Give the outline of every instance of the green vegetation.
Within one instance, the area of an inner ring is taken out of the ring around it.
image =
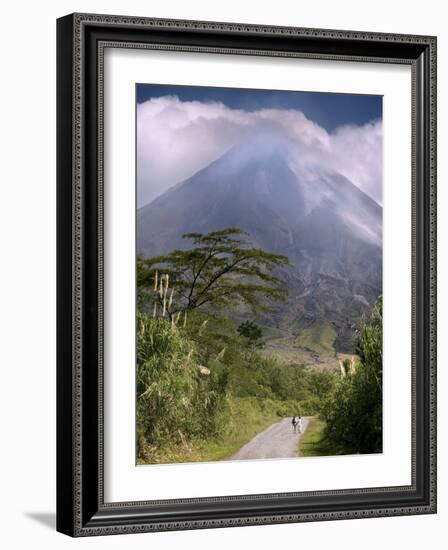
[[[204,435],[213,435],[219,428],[219,413],[224,404],[221,386],[223,382],[219,372],[206,377],[207,369],[199,364],[195,343],[182,335],[164,319],[152,319],[139,312],[137,322],[137,437],[139,444],[158,445],[162,443],[182,443],[186,436]]]
[[[239,335],[245,338],[248,346],[261,347],[262,345],[259,341],[263,334],[261,328],[257,324],[250,320],[244,322],[239,325],[237,331]]]
[[[185,327],[173,325],[168,319],[152,318],[142,313],[138,314],[137,424],[137,455],[139,463],[217,460],[230,456],[260,431],[284,417],[316,414],[320,411],[322,400],[331,390],[337,378],[337,374],[326,372],[315,372],[277,363],[273,360],[261,357],[256,349],[247,345],[246,337],[239,334],[233,322],[222,317],[210,316],[198,311],[191,314]]]
[[[170,316],[182,311],[190,311],[195,309],[233,307],[243,303],[255,311],[266,310],[266,297],[275,300],[283,300],[287,292],[285,285],[271,273],[275,267],[289,265],[288,257],[269,253],[259,248],[251,248],[245,239],[240,237],[246,234],[235,227],[205,234],[193,233],[184,234],[182,238],[194,240],[194,248],[186,250],[175,250],[166,255],[147,259],[139,258],[137,262],[137,281],[140,301],[155,297],[165,312],[163,280],[158,288],[157,272],[161,269],[175,290],[177,300],[173,303],[170,295],[171,306],[167,309]],[[154,291],[151,295],[151,289],[154,285]]]
[[[225,426],[220,434],[212,438],[198,437],[191,437],[178,444],[166,444],[155,447],[144,445],[139,449],[138,464],[153,463],[173,463],[223,460],[231,456],[256,435],[274,423],[279,421],[284,411],[276,402],[267,399],[228,397],[227,402],[227,414]]]
[[[302,457],[330,456],[342,455],[351,453],[343,446],[339,445],[326,437],[326,425],[324,421],[318,417],[314,417],[309,420],[309,424],[299,442],[299,456]]]
[[[344,376],[333,370],[303,369],[295,362],[281,361],[266,354],[261,344],[263,331],[252,318],[238,324],[227,316],[230,307],[247,312],[266,309],[272,301],[284,299],[286,286],[272,272],[276,266],[288,264],[287,258],[249,247],[238,229],[228,229],[204,235],[196,233],[184,236],[194,239],[195,247],[189,250],[176,250],[165,256],[149,259],[139,258],[137,268],[138,298],[137,337],[137,459],[139,464],[217,460],[228,458],[255,435],[281,418],[297,415],[314,417],[301,443],[301,455],[306,456],[352,452],[373,452],[381,449],[382,327],[381,303],[376,306],[371,318],[361,326],[358,345],[359,365],[345,364]],[[330,325],[320,325],[304,330],[295,343],[317,354],[332,351],[336,333]]]
[[[301,331],[300,335],[295,340],[295,344],[299,347],[308,349],[316,353],[334,353],[334,349],[333,345],[337,335],[336,331],[331,325],[325,324],[318,325],[314,325]]]
[[[360,362],[351,364],[345,363],[343,367],[343,375],[340,381],[322,407],[321,416],[326,422],[325,435],[331,441],[355,453],[370,453],[382,451],[382,299],[380,298],[373,309],[371,315],[361,326],[358,337],[357,352]]]

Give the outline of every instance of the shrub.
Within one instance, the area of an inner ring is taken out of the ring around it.
[[[327,424],[326,431],[327,437],[335,443],[343,445],[348,449],[357,453],[382,452],[382,302],[381,297],[374,307],[370,316],[361,326],[358,337],[357,350],[360,360],[355,366],[354,371],[348,371],[336,386],[335,390],[325,402],[322,408],[322,415]]]
[[[222,381],[219,375],[198,362],[198,356],[196,344],[187,338],[166,319],[152,318],[142,313],[138,313],[137,322],[137,430],[140,449],[144,445],[158,445],[168,443],[184,443],[190,437],[211,435],[216,428],[218,412],[223,400]]]

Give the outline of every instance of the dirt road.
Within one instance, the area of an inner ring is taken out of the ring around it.
[[[302,417],[302,434],[294,433],[291,422],[292,418],[286,418],[274,424],[256,436],[231,457],[231,460],[282,458],[296,457],[298,452],[298,443],[301,436],[307,428],[309,421],[307,417]]]

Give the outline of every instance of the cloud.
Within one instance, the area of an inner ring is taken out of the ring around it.
[[[382,205],[382,176],[383,172],[382,153],[382,121],[375,121],[362,126],[345,126],[338,128],[331,137],[331,147],[332,151],[331,158],[333,168],[341,173],[378,202]]]
[[[300,154],[300,162],[337,171],[349,179],[378,202],[382,202],[382,121],[374,121],[362,126],[343,126],[330,133],[309,119],[301,111],[281,109],[264,109],[252,112],[228,108],[224,104],[215,102],[181,101],[175,96],[163,96],[137,105],[137,175],[138,205],[143,206],[177,183],[183,181],[219,157],[231,147],[261,133],[281,136],[289,140]]]

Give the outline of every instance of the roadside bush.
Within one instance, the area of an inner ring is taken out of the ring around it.
[[[362,325],[359,332],[357,347],[357,352],[360,359],[353,372],[348,371],[336,386],[335,390],[325,402],[322,408],[322,416],[326,422],[326,436],[335,443],[339,444],[356,453],[370,453],[382,451],[382,300],[379,299],[372,311],[371,315]]]
[[[218,429],[217,421],[220,408],[225,408],[223,380],[219,372],[207,369],[198,362],[197,346],[168,321],[160,318],[153,319],[140,312],[137,318],[137,431],[140,450],[143,445],[157,445],[169,443],[183,443],[190,437],[211,435]]]

